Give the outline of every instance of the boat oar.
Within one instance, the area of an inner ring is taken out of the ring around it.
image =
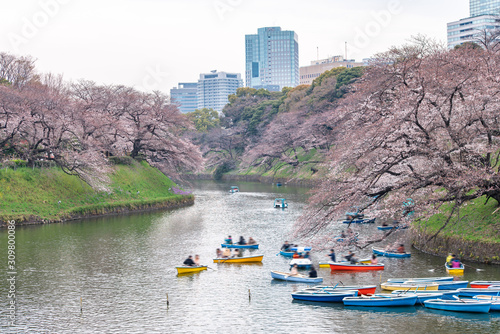
[[[212,268],[208,266],[206,266],[207,268],[212,270],[217,271],[217,269]]]
[[[476,271],[484,271],[484,269],[477,268],[467,264],[462,264],[465,266],[466,266],[476,269]]]

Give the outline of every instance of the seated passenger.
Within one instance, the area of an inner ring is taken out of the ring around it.
[[[229,235],[228,238],[225,239],[225,243],[228,244],[233,244],[231,235]]]
[[[195,255],[194,262],[196,266],[200,266],[200,257],[199,255]]]
[[[370,259],[370,264],[375,265],[379,264],[378,263],[378,260],[376,255],[374,254],[373,253],[371,260]]]
[[[251,245],[257,244],[255,240],[251,237],[249,237],[249,239],[248,244]]]
[[[304,254],[303,258],[309,258],[310,257],[310,253],[308,251]]]
[[[302,257],[296,250],[292,256],[292,258],[301,258]]]
[[[290,275],[294,276],[292,275],[298,275],[298,268],[297,264],[294,264],[291,269],[290,274]]]
[[[397,248],[397,252],[400,253],[405,253],[405,249],[404,244],[399,244],[401,245]]]
[[[182,263],[186,266],[194,266],[195,264],[195,262],[193,260],[191,255]]]
[[[315,266],[311,266],[311,268],[309,272],[309,277],[312,278],[316,278],[317,276],[317,272],[315,268],[313,267]]]
[[[216,250],[216,258],[221,258],[223,257],[223,253],[218,247]]]
[[[246,241],[243,236],[240,236],[240,238],[238,242],[238,245],[246,245]]]
[[[231,257],[231,250],[228,248],[224,248],[224,250],[222,254],[223,259],[224,258],[228,258]]]
[[[281,248],[281,250],[286,251],[284,252],[288,251],[289,251],[289,250],[291,246],[292,245],[287,242],[289,241],[285,241]]]

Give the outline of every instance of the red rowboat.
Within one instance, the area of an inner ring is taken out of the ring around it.
[[[470,287],[473,288],[487,288],[492,285],[500,285],[500,281],[474,281],[470,282]]]
[[[377,265],[369,264],[354,264],[346,263],[330,262],[330,267],[332,271],[365,271],[380,270],[384,270],[384,264],[375,264]]]

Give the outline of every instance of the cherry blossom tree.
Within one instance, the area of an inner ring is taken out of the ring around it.
[[[424,38],[418,38],[415,43],[392,49],[378,56],[377,61],[369,67],[362,79],[354,85],[355,92],[351,94],[331,117],[330,122],[344,129],[344,135],[337,138],[331,157],[329,178],[315,192],[308,209],[296,226],[296,235],[313,235],[327,228],[347,211],[350,206],[359,205],[378,217],[403,219],[408,210],[402,210],[402,204],[412,199],[412,210],[421,218],[435,214],[443,204],[453,204],[448,220],[455,216],[461,205],[467,201],[484,196],[488,200],[500,201],[500,178],[498,172],[500,164],[500,115],[498,111],[500,106],[500,55],[493,50],[468,48],[448,50]]]

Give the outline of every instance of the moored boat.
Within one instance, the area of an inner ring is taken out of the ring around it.
[[[238,244],[230,244],[224,243],[220,245],[222,246],[220,247],[227,248],[234,248],[251,249],[257,249],[259,248],[259,244],[246,244],[242,245]]]
[[[193,273],[199,272],[205,270],[207,270],[207,266],[177,266],[176,269],[178,273],[178,274]]]
[[[461,297],[473,297],[479,295],[500,296],[500,288],[486,288],[488,289],[480,288],[460,288],[462,289],[458,289],[460,298]]]
[[[344,305],[351,306],[379,307],[385,307],[408,306],[414,306],[417,300],[417,295],[413,294],[405,296],[389,295],[375,294],[377,295],[371,296],[351,297],[347,297],[343,299]]]
[[[496,285],[500,285],[500,281],[473,281],[471,282],[470,283],[470,287],[473,288],[488,288],[489,286]]]
[[[309,277],[306,275],[296,274],[298,275],[290,275],[290,273],[281,272],[275,271],[271,271],[271,275],[273,279],[288,281],[306,283],[320,283],[324,280],[323,279],[322,277],[317,277],[313,278]]]
[[[365,271],[380,270],[384,270],[384,264],[378,264],[374,265],[372,264],[363,264],[361,263],[353,264],[346,262],[330,262],[330,269],[333,271]]]
[[[469,299],[468,300],[462,299],[451,300],[437,299],[425,300],[424,303],[425,307],[435,309],[450,311],[463,312],[484,313],[488,313],[490,309],[491,305],[491,301],[481,301]]]
[[[395,229],[404,229],[408,228],[407,226],[395,225],[389,225],[385,226],[377,226],[378,231],[379,230],[384,230],[382,231],[389,230],[390,230],[394,228]]]
[[[482,301],[490,301],[491,303],[490,311],[500,311],[500,296],[494,296],[482,295],[478,295],[473,298]]]
[[[428,282],[400,283],[384,282],[386,283],[381,283],[381,288],[385,290],[391,290],[389,291],[398,290],[416,291],[421,290],[438,290],[438,284]]]
[[[297,300],[301,300],[321,302],[342,302],[343,298],[348,297],[354,297],[358,295],[358,290],[349,290],[327,291],[313,291],[303,290],[293,293],[292,294],[292,298]]]
[[[421,281],[428,282],[434,282],[449,281],[453,281],[454,278],[451,276],[447,276],[445,277],[434,277],[414,278],[391,278],[387,279],[387,282],[396,283],[403,283],[408,281],[423,282]]]
[[[429,283],[438,284],[438,290],[455,290],[461,288],[467,288],[469,281],[441,281],[439,282],[427,282]],[[422,281],[408,281],[404,283],[422,283]]]
[[[251,256],[247,256],[228,258],[214,258],[213,261],[215,263],[247,263],[262,262],[263,256],[264,255],[255,255]]]
[[[310,247],[301,247],[295,246],[290,248],[286,250],[280,250],[280,255],[287,257],[293,257],[294,253],[296,252],[301,256],[302,256],[306,253],[305,252],[311,251],[313,249]]]
[[[411,257],[411,253],[406,252],[404,253],[400,253],[389,251],[387,251],[383,249],[372,247],[372,252],[377,255],[387,257],[402,258],[406,258]]]
[[[453,268],[451,267],[446,263],[445,262],[445,266],[447,273],[448,273],[452,275],[463,275],[464,273],[464,266],[462,263],[461,266],[457,268]]]
[[[361,295],[374,294],[376,290],[377,285],[340,285],[342,286],[337,285],[335,286],[316,286],[309,288],[305,289],[308,290],[330,291],[347,290],[357,290],[359,295]]]
[[[330,268],[330,263],[335,263],[331,261],[325,261],[323,262],[319,262],[319,267],[322,268]],[[365,259],[361,259],[360,258],[359,263],[369,264],[371,261],[370,257]],[[342,263],[351,263],[346,261],[344,262],[339,262]]]
[[[422,304],[425,300],[442,298],[443,300],[443,293],[437,292],[438,291],[422,293],[420,291],[416,291],[396,290],[397,291],[392,291],[391,295],[408,295],[415,294],[417,297],[417,303]]]
[[[365,218],[363,219],[357,219],[349,220],[345,220],[341,223],[348,224],[366,224],[375,223],[376,218],[367,219]]]
[[[440,300],[441,299],[449,299],[453,300],[456,298],[453,296],[458,296],[458,290],[437,290],[439,291],[433,290],[423,290],[413,291],[409,292],[408,290],[395,290],[390,293],[392,294],[396,294],[413,293],[417,293],[417,295],[432,295],[437,293],[441,294]]]

